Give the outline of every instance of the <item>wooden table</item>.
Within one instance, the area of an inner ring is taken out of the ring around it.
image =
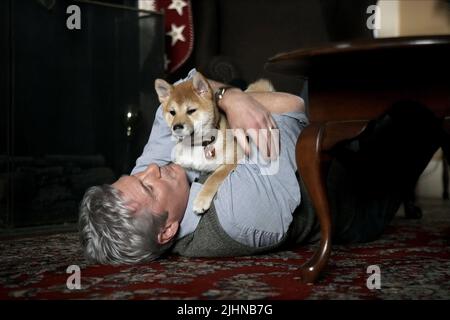
[[[314,282],[326,265],[331,251],[331,224],[328,199],[325,190],[325,174],[330,158],[327,151],[337,143],[345,139],[351,138],[363,131],[367,123],[381,114],[390,106],[397,101],[406,99],[418,101],[430,108],[437,116],[447,120],[450,115],[450,36],[388,38],[357,42],[331,44],[326,46],[309,49],[301,49],[286,53],[282,53],[270,58],[266,65],[267,71],[302,77],[308,79],[309,97],[308,113],[311,123],[301,134],[298,140],[296,150],[297,164],[314,205],[321,227],[321,240],[319,249],[315,254],[303,267],[301,271],[302,281],[309,283]],[[449,127],[449,121],[444,121],[447,131]]]

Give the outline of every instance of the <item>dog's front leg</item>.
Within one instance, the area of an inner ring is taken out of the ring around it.
[[[193,209],[196,214],[202,214],[210,208],[213,199],[221,183],[236,166],[236,164],[226,164],[222,165],[218,168],[208,177],[193,203]]]

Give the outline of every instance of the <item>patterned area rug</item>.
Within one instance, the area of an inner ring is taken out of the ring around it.
[[[316,285],[304,285],[299,282],[297,272],[300,266],[312,255],[314,247],[310,246],[259,256],[213,259],[193,259],[174,256],[150,263],[131,266],[88,266],[82,255],[75,232],[2,241],[0,245],[0,299],[450,299],[450,203],[443,201],[428,201],[422,204],[425,216],[420,220],[405,220],[401,212],[381,239],[371,243],[348,246],[334,246],[331,261],[322,279]],[[65,272],[70,265],[78,265],[81,270],[81,290],[69,290],[66,284],[67,278],[71,275]],[[368,268],[371,264],[378,266],[380,271],[380,289],[367,288]]]

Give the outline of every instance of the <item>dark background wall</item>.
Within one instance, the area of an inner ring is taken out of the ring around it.
[[[216,80],[227,82],[234,80],[243,85],[261,77],[265,77],[271,79],[277,89],[294,93],[299,93],[303,84],[302,80],[268,73],[264,69],[264,64],[268,58],[278,53],[296,49],[317,46],[332,42],[346,41],[372,38],[372,31],[366,28],[366,21],[369,16],[366,12],[369,5],[375,4],[376,0],[235,0],[192,0],[194,15],[194,52],[188,62],[181,69],[171,76],[172,80],[182,77],[191,67],[195,66],[210,77]]]

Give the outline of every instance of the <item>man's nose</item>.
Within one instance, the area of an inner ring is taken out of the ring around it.
[[[159,166],[155,164],[150,164],[145,171],[143,176],[142,177],[143,180],[147,179],[158,178],[160,177],[160,170]]]

